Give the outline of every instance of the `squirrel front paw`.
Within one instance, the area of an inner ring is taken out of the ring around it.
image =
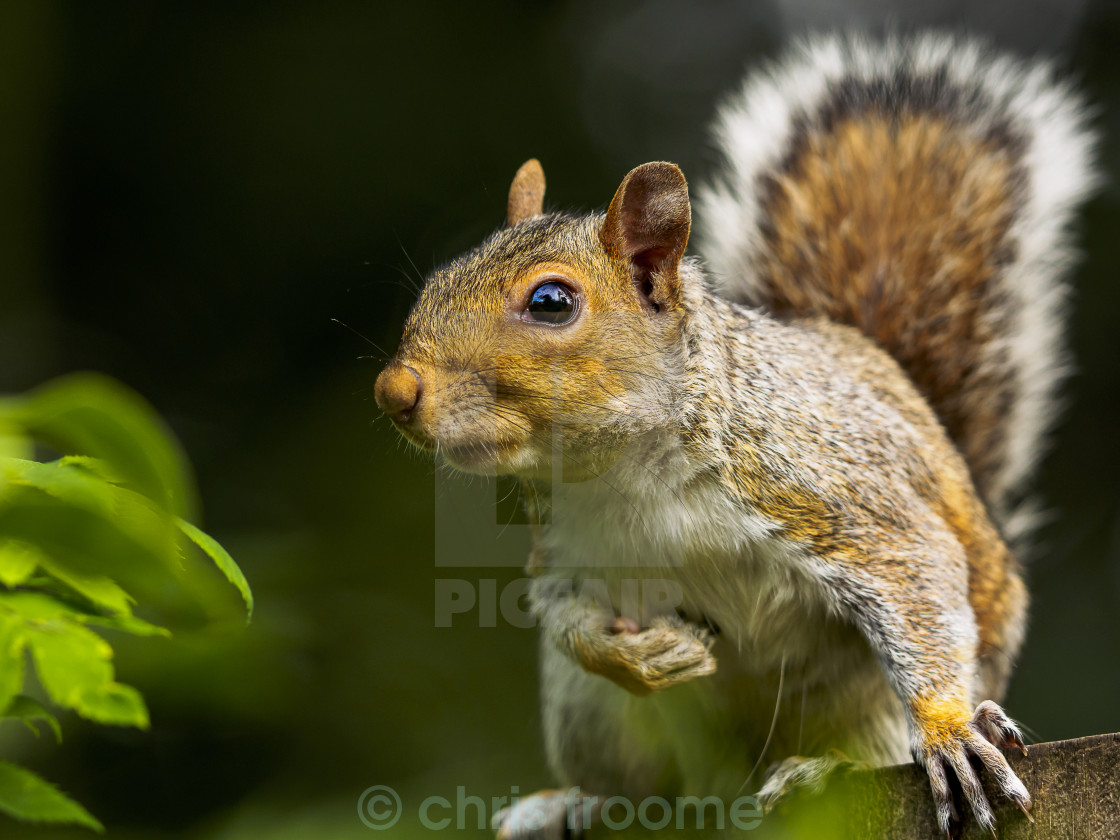
[[[590,636],[586,634],[572,643],[571,648],[586,670],[606,677],[633,694],[643,696],[692,679],[713,673],[716,669],[716,661],[710,650],[713,638],[707,629],[673,615],[655,617],[648,628],[643,629],[630,619],[619,618],[609,627]]]
[[[948,835],[959,818],[953,800],[948,775],[951,771],[959,782],[965,799],[979,824],[994,834],[995,819],[978,777],[969,760],[974,757],[994,776],[999,791],[1013,801],[1030,820],[1031,797],[998,748],[1017,748],[1025,754],[1026,750],[1019,728],[995,702],[985,701],[978,706],[971,718],[946,716],[921,719],[919,740],[915,747],[915,759],[926,769],[929,776],[940,828]]]

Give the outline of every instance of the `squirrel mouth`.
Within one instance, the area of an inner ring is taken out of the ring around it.
[[[401,435],[410,443],[420,449],[426,451],[436,451],[438,447],[436,442],[433,439],[419,433],[395,421],[394,424]]]
[[[453,466],[467,471],[493,473],[497,469],[518,451],[520,444],[512,441],[486,440],[451,446],[441,445],[438,450],[445,460]]]
[[[485,438],[456,443],[446,443],[437,436],[430,436],[416,429],[399,423],[395,423],[399,432],[407,441],[421,450],[438,454],[453,467],[468,472],[486,474],[513,472],[511,462],[521,450],[523,441],[498,438]]]

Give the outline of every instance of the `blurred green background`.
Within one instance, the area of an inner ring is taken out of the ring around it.
[[[91,368],[117,377],[149,398],[180,436],[197,470],[207,529],[231,549],[254,587],[258,615],[247,631],[194,633],[165,642],[117,638],[119,676],[145,693],[153,716],[151,732],[95,727],[68,715],[61,747],[12,728],[0,733],[0,751],[62,785],[121,838],[369,837],[356,815],[357,796],[372,784],[392,785],[413,807],[428,795],[504,795],[551,785],[538,737],[534,632],[460,615],[450,629],[434,626],[434,587],[439,578],[516,580],[527,543],[522,530],[477,521],[464,493],[495,507],[496,488],[443,482],[431,462],[407,451],[372,401],[382,351],[393,349],[417,276],[477,241],[502,221],[509,179],[524,158],[543,160],[552,208],[601,207],[630,167],[650,159],[675,159],[696,182],[713,164],[704,129],[716,103],[748,65],[775,54],[793,34],[818,28],[938,25],[981,32],[1006,48],[1057,55],[1097,102],[1105,170],[1120,171],[1120,6],[1112,2],[881,3],[877,2],[423,3],[356,2],[89,3],[30,0],[0,6],[0,392],[20,391],[63,372]],[[1006,705],[1041,741],[1120,729],[1120,336],[1120,190],[1114,177],[1084,215],[1085,264],[1077,271],[1071,340],[1077,361],[1066,414],[1039,484],[1051,518],[1029,571],[1034,600],[1030,636]],[[25,828],[4,821],[0,832],[11,837],[88,837],[85,831]],[[391,836],[423,834],[409,808]],[[462,569],[437,566],[452,549]]]

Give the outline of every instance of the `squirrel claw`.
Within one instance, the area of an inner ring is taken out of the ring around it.
[[[977,706],[972,719],[972,728],[996,746],[1007,749],[1018,749],[1023,756],[1027,755],[1027,749],[1018,726],[1011,720],[997,704],[991,701],[984,701]]]

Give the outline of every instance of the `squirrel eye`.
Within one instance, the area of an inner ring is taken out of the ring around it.
[[[562,325],[571,321],[575,315],[576,299],[574,292],[565,284],[554,281],[548,281],[539,286],[533,293],[526,309],[525,319],[555,325]]]

